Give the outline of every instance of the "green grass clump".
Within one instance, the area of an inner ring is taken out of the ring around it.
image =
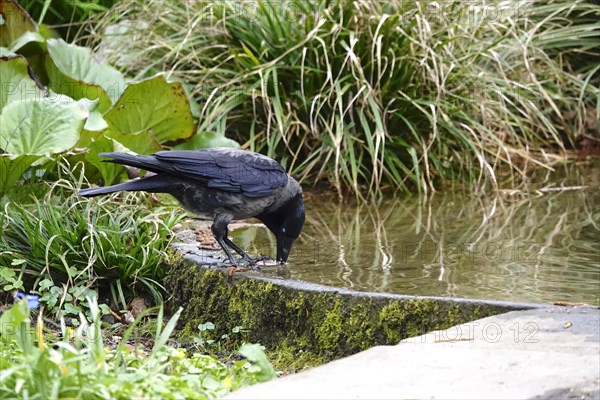
[[[95,298],[87,298],[92,319],[90,324],[83,316],[78,329],[70,332],[63,323],[61,340],[54,343],[49,342],[42,334],[41,317],[35,329],[31,326],[27,301],[20,301],[2,314],[0,320],[2,331],[0,338],[0,398],[52,399],[62,398],[79,399],[124,399],[128,398],[145,399],[165,398],[198,399],[219,398],[238,388],[274,378],[275,373],[259,345],[244,344],[238,352],[250,361],[239,358],[228,365],[211,356],[196,353],[189,355],[183,350],[166,344],[174,329],[181,310],[172,317],[166,325],[162,326],[162,307],[159,312],[155,340],[152,349],[132,349],[126,345],[133,326],[126,333],[118,345],[112,349],[106,346],[100,328],[100,310]]]
[[[73,315],[77,315],[80,309],[74,306],[88,295],[90,289],[111,294],[116,304],[126,305],[125,296],[134,294],[151,295],[156,302],[162,298],[162,288],[161,281],[165,274],[164,265],[172,238],[171,230],[182,217],[167,209],[151,209],[140,202],[141,196],[137,194],[117,194],[90,200],[76,196],[78,186],[67,180],[61,179],[54,183],[42,198],[31,196],[28,202],[12,201],[10,195],[0,211],[0,277],[12,284],[8,289],[32,290],[43,295],[42,300],[52,310],[57,310],[68,304]]]
[[[102,42],[98,52],[133,75],[144,76],[163,69],[193,85],[193,94],[200,103],[199,130],[231,135],[248,147],[277,157],[288,169],[306,181],[329,180],[341,194],[346,186],[359,196],[381,193],[385,189],[430,191],[442,185],[459,182],[496,185],[499,172],[510,171],[513,181],[522,182],[531,166],[551,168],[555,154],[564,153],[600,114],[597,106],[599,77],[598,46],[600,6],[586,0],[534,2],[526,1],[486,3],[460,2],[352,1],[348,0],[265,2],[210,1],[178,2],[123,0],[88,28],[88,44]]]

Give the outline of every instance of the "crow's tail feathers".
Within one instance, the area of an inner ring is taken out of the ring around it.
[[[121,191],[143,191],[155,193],[163,193],[168,191],[170,185],[168,177],[160,175],[154,175],[154,176],[138,179],[115,185],[103,187],[84,189],[79,192],[78,195],[84,197],[92,197]]]
[[[130,166],[157,173],[168,169],[164,164],[159,161],[153,156],[145,156],[125,153],[117,152],[110,152],[106,153],[100,153],[99,156],[109,159],[102,161]]]

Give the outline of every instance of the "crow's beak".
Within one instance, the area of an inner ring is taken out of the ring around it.
[[[277,254],[276,261],[282,264],[287,263],[290,251],[293,245],[295,239],[283,234],[278,236],[277,241]]]

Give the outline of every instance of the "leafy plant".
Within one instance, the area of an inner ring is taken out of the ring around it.
[[[167,250],[172,239],[171,230],[182,217],[164,209],[151,209],[139,206],[140,196],[134,194],[110,196],[94,202],[75,196],[78,187],[70,182],[75,180],[72,176],[68,179],[61,179],[52,185],[42,200],[34,198],[30,204],[15,203],[8,201],[0,212],[0,264],[2,280],[13,289],[27,289],[41,295],[41,300],[51,310],[76,316],[81,312],[85,297],[92,295],[92,290],[111,291],[114,299],[124,303],[124,287],[131,293],[138,291],[149,293],[157,300],[162,299],[160,282],[165,272],[162,264],[168,257]],[[14,270],[14,274],[8,273],[6,269]],[[114,201],[119,196],[120,201]]]
[[[207,322],[198,325],[198,333],[193,340],[193,343],[196,348],[216,354],[220,354],[225,350],[230,350],[233,344],[237,344],[239,347],[239,342],[246,342],[248,330],[241,326],[236,326],[232,328],[230,333],[224,333],[219,337],[216,340],[213,335],[214,334],[215,326],[212,322]]]
[[[3,331],[0,337],[0,397],[5,398],[182,398],[198,399],[218,398],[238,388],[271,379],[275,376],[272,368],[261,348],[256,345],[247,345],[239,352],[250,361],[238,360],[228,366],[213,357],[195,353],[189,356],[183,349],[170,347],[167,343],[179,317],[181,309],[165,325],[158,323],[154,345],[147,355],[142,349],[132,350],[126,345],[133,327],[129,328],[116,348],[111,349],[105,345],[102,335],[100,319],[101,315],[96,298],[86,299],[92,316],[91,323],[81,315],[79,327],[71,333],[62,322],[62,340],[50,344],[43,334],[42,318],[38,318],[38,323],[34,330],[31,326],[27,301],[20,301],[2,314],[0,321]],[[163,313],[161,307],[158,321],[162,321]]]
[[[24,289],[22,277],[23,273],[22,270],[19,274],[17,271],[18,266],[22,265],[27,261],[22,259],[13,259],[9,267],[5,266],[0,266],[0,285],[5,292],[10,292],[16,290],[22,290]]]
[[[0,76],[2,83],[0,90],[0,196],[17,183],[32,165],[44,165],[48,159],[67,153],[72,160],[81,160],[86,163],[89,176],[97,179],[100,175],[107,185],[124,177],[124,167],[102,163],[98,154],[103,151],[124,150],[147,154],[194,137],[196,125],[192,113],[194,108],[183,84],[178,81],[170,81],[165,74],[158,73],[138,81],[127,80],[118,70],[100,59],[88,49],[45,35],[17,2],[6,2],[5,22],[0,31]],[[200,137],[187,147],[211,145]],[[230,147],[236,144],[223,138]],[[50,169],[55,163],[48,163]]]

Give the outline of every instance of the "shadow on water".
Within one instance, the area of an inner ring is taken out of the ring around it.
[[[546,302],[563,301],[599,304],[600,270],[600,196],[597,170],[593,169],[585,178],[542,183],[543,190],[513,191],[498,191],[494,195],[478,196],[466,192],[439,193],[428,199],[417,197],[387,199],[377,206],[341,204],[319,200],[307,201],[307,226],[294,248],[288,267],[265,269],[265,273],[356,290],[406,294],[463,297],[516,301]],[[234,231],[232,236],[253,253],[274,254],[275,242],[264,228],[253,227]],[[587,188],[573,187],[573,183]],[[568,187],[573,190],[555,190]]]

